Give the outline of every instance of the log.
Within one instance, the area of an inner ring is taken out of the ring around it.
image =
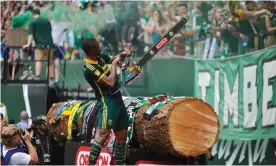
[[[219,118],[210,105],[199,99],[188,97],[184,97],[182,98],[177,98],[169,102],[159,109],[156,115],[149,120],[145,119],[143,115],[149,106],[145,105],[141,106],[137,111],[135,116],[134,127],[136,132],[134,136],[142,146],[148,147],[156,152],[168,153],[178,157],[194,156],[193,157],[206,153],[218,140],[219,132]],[[59,140],[65,140],[68,134],[68,116],[62,116],[60,120],[56,121],[54,117],[59,107],[63,105],[62,103],[56,103],[49,111],[47,118],[47,126],[53,134]],[[82,122],[82,114],[80,114],[78,120],[79,126]]]
[[[212,147],[216,142],[218,138],[219,134],[219,121],[218,117],[211,106],[199,99],[191,98],[185,98],[181,99],[177,99],[167,103],[164,107],[159,110],[158,114],[148,121],[143,118],[143,113],[149,106],[144,106],[139,109],[135,117],[135,121],[136,135],[139,143],[148,147],[152,149],[157,152],[167,152],[179,157],[186,156],[197,156],[206,153],[208,149]]]
[[[60,142],[64,142],[66,140],[67,131],[67,127],[69,117],[67,116],[63,116],[59,119],[56,119],[55,116],[56,113],[63,104],[66,104],[63,102],[59,102],[61,103],[56,103],[52,105],[52,106],[49,110],[47,114],[47,127],[51,133],[52,133],[56,140]],[[64,133],[65,131],[66,133]]]

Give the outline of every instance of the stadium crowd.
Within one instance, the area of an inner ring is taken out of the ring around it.
[[[130,49],[134,52],[134,56],[142,56],[170,29],[183,17],[187,18],[188,22],[185,26],[174,38],[157,56],[191,56],[206,59],[212,59],[218,57],[228,57],[262,49],[276,44],[276,6],[274,1],[241,1],[243,2],[231,1],[202,2],[196,1],[137,1],[104,1],[62,1],[62,4],[71,7],[72,12],[79,11],[85,11],[92,16],[112,9],[113,13],[112,17],[97,23],[102,25],[100,29],[95,30],[94,25],[86,25],[85,21],[82,22],[84,28],[80,31],[75,31],[68,26],[68,23],[51,20],[53,41],[55,45],[55,53],[56,65],[59,69],[59,61],[64,59],[71,60],[82,59],[85,55],[80,46],[83,39],[93,37],[97,38],[101,44],[103,52],[113,55],[126,49]],[[36,9],[45,9],[51,12],[48,4],[53,4],[56,2],[38,1],[23,1],[21,2],[11,1],[1,2],[1,50],[2,58],[5,50],[6,33],[11,27],[14,17]],[[13,58],[19,51],[23,56],[25,51],[13,49],[10,53],[10,58]],[[33,52],[29,59],[34,57]]]

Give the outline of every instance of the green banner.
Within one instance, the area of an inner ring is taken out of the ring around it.
[[[275,154],[275,149],[273,146],[273,140],[271,139],[260,139],[256,140],[247,141],[235,140],[220,140],[216,143],[212,149],[212,155],[214,156],[214,160],[212,161],[208,161],[208,165],[276,165]]]
[[[252,140],[270,138],[276,135],[275,118],[276,120],[276,47],[270,47],[270,48],[249,54],[239,56],[220,60],[197,60],[195,63],[195,84],[194,88],[195,96],[200,98],[212,105],[219,116],[220,122],[220,139],[235,140]]]

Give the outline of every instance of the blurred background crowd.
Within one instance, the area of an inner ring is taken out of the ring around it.
[[[139,1],[141,2],[123,1],[64,1],[63,4],[68,6],[74,10],[86,11],[92,15],[96,13],[106,12],[105,8],[111,8],[114,14],[112,19],[101,20],[104,22],[103,28],[96,32],[92,30],[94,25],[88,25],[81,31],[75,32],[67,28],[65,22],[53,23],[52,30],[58,33],[63,33],[66,35],[58,34],[63,37],[63,47],[67,50],[75,47],[77,51],[82,39],[86,37],[96,37],[101,40],[105,50],[110,51],[120,51],[127,47],[134,50],[141,49],[145,51],[154,44],[171,28],[172,28],[181,17],[187,18],[188,22],[183,31],[179,33],[168,48],[175,55],[185,56],[186,55],[203,56],[207,48],[204,46],[209,44],[209,52],[213,51],[217,54],[222,51],[222,46],[228,45],[228,53],[240,53],[240,46],[247,46],[251,51],[264,48],[273,44],[271,40],[275,38],[275,13],[276,9],[274,1],[245,1],[238,4],[241,9],[253,12],[259,12],[235,22],[229,10],[229,1],[204,2],[194,1]],[[12,27],[13,18],[26,12],[35,9],[47,9],[49,3],[54,3],[56,2],[38,1],[23,1],[19,2],[13,1],[8,1],[1,4],[1,43],[5,45],[5,34],[8,29]],[[69,56],[65,59],[75,59]],[[64,31],[56,30],[63,28]],[[210,50],[213,46],[215,50]],[[170,54],[161,54],[164,55],[172,55]],[[83,21],[82,24],[87,24]]]
[[[26,13],[39,8],[43,15],[51,21],[52,29],[52,37],[57,50],[62,53],[62,56],[54,56],[59,61],[64,59],[69,60],[74,60],[81,59],[85,56],[81,48],[81,42],[84,38],[95,37],[100,41],[103,52],[113,55],[126,49],[131,49],[136,57],[141,57],[170,29],[182,18],[187,18],[188,22],[174,38],[157,56],[187,56],[206,59],[221,58],[238,55],[272,46],[276,44],[276,6],[274,1],[216,1],[214,2],[202,1],[109,1],[105,0],[99,1],[62,1],[58,2],[36,1],[20,1],[22,2],[11,1],[1,2],[1,53],[3,58],[7,33],[9,29],[25,27],[21,23],[25,19]],[[13,49],[10,53],[10,57],[24,58],[33,59],[34,53],[29,51],[27,52],[21,49]],[[52,13],[51,17],[48,15]]]

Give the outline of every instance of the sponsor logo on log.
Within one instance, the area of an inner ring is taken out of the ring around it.
[[[76,154],[75,161],[75,165],[77,166],[81,166],[88,165],[89,158],[90,148],[89,146],[80,146]],[[98,166],[105,165],[110,165],[111,159],[111,155],[108,153],[106,153],[106,149],[104,147],[101,151],[101,153],[98,159],[97,164]]]
[[[75,163],[75,165],[79,166],[83,165],[87,165],[88,163],[89,158],[90,148],[89,146],[80,146],[76,154]]]
[[[156,46],[157,49],[163,48],[161,47],[169,40],[167,38],[163,38]]]

